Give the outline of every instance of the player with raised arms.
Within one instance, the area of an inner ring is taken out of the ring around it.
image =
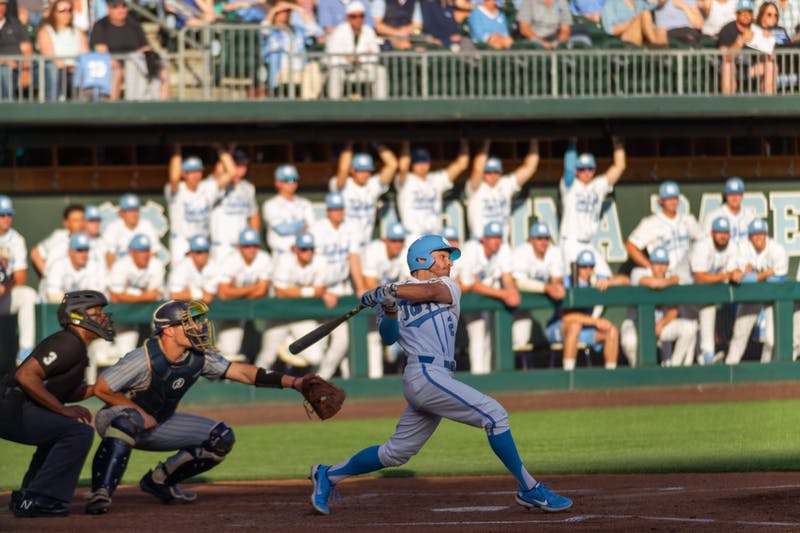
[[[515,498],[517,503],[529,509],[535,507],[552,512],[565,511],[571,507],[572,500],[551,492],[528,472],[522,462],[510,430],[507,412],[497,401],[454,378],[455,362],[454,357],[456,326],[459,317],[461,291],[457,283],[449,277],[452,262],[461,256],[460,250],[450,245],[442,236],[429,234],[419,238],[408,248],[407,261],[412,277],[402,282],[380,286],[363,294],[361,304],[372,307],[377,306],[377,323],[384,344],[399,343],[408,355],[408,362],[403,375],[404,393],[407,405],[397,424],[395,433],[384,444],[367,447],[346,460],[332,466],[317,464],[311,467],[310,478],[313,484],[311,503],[317,513],[326,515],[330,513],[328,501],[334,486],[347,477],[404,464],[421,449],[444,418],[485,429],[491,448],[520,484]]]

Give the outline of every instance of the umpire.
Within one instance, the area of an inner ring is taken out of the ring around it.
[[[114,336],[112,321],[103,309],[109,302],[98,291],[82,290],[66,293],[58,309],[58,319],[63,329],[40,342],[14,373],[0,380],[0,438],[37,447],[19,491],[13,491],[10,507],[15,516],[22,517],[40,517],[65,516],[70,513],[66,506],[71,500],[81,470],[92,444],[93,436],[90,411],[84,407],[64,403],[81,401],[93,396],[94,386],[84,383],[84,374],[88,364],[87,345],[97,338],[112,340]]]

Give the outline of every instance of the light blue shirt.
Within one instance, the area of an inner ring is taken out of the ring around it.
[[[473,9],[468,19],[468,24],[472,40],[485,43],[494,34],[499,34],[505,36],[509,36],[508,26],[504,13],[500,11],[493,15],[487,14],[482,7]]]

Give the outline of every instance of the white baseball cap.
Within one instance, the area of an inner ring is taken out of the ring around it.
[[[363,3],[357,0],[353,0],[346,5],[345,14],[358,13],[365,13],[365,8]]]

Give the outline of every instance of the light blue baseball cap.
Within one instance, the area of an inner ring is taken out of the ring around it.
[[[406,240],[407,232],[402,223],[398,222],[394,222],[387,227],[386,234],[386,238],[390,240]]]
[[[374,164],[373,159],[371,155],[367,153],[358,153],[353,156],[352,165],[353,169],[357,171],[374,171]]]
[[[667,264],[669,263],[669,254],[668,250],[664,247],[657,247],[650,253],[649,257],[650,263]]]
[[[342,194],[338,192],[331,192],[327,194],[325,200],[327,210],[343,209],[345,205],[344,199]]]
[[[458,240],[460,239],[458,231],[454,226],[445,226],[442,230],[442,235],[445,239],[450,240]]]
[[[754,11],[754,4],[752,0],[738,0],[737,5],[737,12],[740,11]]]
[[[678,184],[671,180],[662,182],[659,188],[659,198],[666,199],[679,197],[680,191]]]
[[[713,220],[712,225],[712,231],[717,232],[723,232],[730,233],[730,223],[726,216],[719,216]]]
[[[757,218],[750,222],[748,226],[748,235],[763,233],[768,233],[768,228],[767,224],[765,220],[760,218]]]
[[[189,252],[205,252],[209,251],[210,247],[210,243],[208,237],[203,234],[199,234],[192,236],[189,240]]]
[[[744,182],[741,178],[737,177],[731,177],[726,181],[724,190],[725,194],[743,194],[745,190]]]
[[[533,223],[530,227],[529,234],[531,238],[541,238],[545,237],[548,238],[551,236],[549,228],[547,224],[540,221],[538,221]]]
[[[485,163],[484,172],[502,173],[502,162],[499,158],[495,157],[489,157]]]
[[[300,249],[315,249],[315,242],[314,238],[312,234],[308,232],[304,232],[299,234],[298,234],[295,240],[295,246]]]
[[[240,246],[260,246],[260,241],[258,232],[254,229],[248,227],[241,231],[239,237],[239,242],[238,240]]]
[[[503,237],[503,226],[498,222],[494,221],[488,223],[484,226],[483,233],[484,237]]]
[[[8,196],[4,195],[0,195],[0,215],[14,215],[14,212],[12,200]]]
[[[290,164],[279,165],[275,171],[274,176],[277,181],[290,182],[299,181],[299,174],[296,167]]]
[[[90,247],[90,239],[87,233],[79,232],[72,235],[69,240],[69,248],[76,250],[88,250]]]
[[[127,193],[120,198],[119,207],[120,210],[138,210],[140,207],[140,201],[139,197],[135,194],[131,193]]]
[[[583,153],[577,158],[576,163],[576,169],[592,169],[596,168],[596,163],[594,155],[590,153]]]
[[[98,207],[94,205],[86,205],[84,209],[85,215],[85,221],[97,221],[101,220],[101,216],[100,211]]]
[[[595,266],[596,262],[595,256],[592,251],[587,249],[580,252],[576,259],[576,264],[581,267],[591,266]]]
[[[151,242],[147,235],[143,234],[136,234],[131,240],[129,244],[129,249],[136,251],[149,251],[151,247]]]
[[[201,158],[194,156],[184,158],[182,164],[182,168],[183,172],[203,171],[203,164]]]

